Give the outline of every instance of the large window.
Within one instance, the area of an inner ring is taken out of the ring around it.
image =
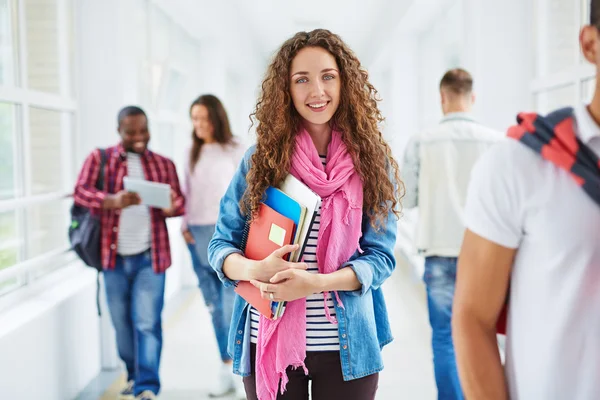
[[[579,49],[578,34],[580,27],[588,22],[589,16],[589,0],[533,0],[535,7],[535,21],[533,25],[535,38],[535,65],[534,78],[532,84],[532,95],[538,112],[545,113],[566,106],[571,106],[590,101],[594,91],[595,83],[595,69],[584,60]]]
[[[69,194],[73,186],[73,120],[76,114],[76,103],[72,96],[73,34],[73,0],[0,0],[0,271],[0,295],[29,282],[36,277],[64,263],[68,248],[66,229],[69,222]]]

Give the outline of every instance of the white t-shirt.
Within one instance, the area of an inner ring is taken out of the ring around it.
[[[122,256],[136,255],[147,250],[151,247],[151,217],[149,207],[144,205],[132,205],[121,210],[119,223],[118,244],[117,253]],[[140,155],[132,152],[127,152],[127,176],[138,179],[145,179],[141,157]]]
[[[510,398],[514,400],[542,399],[547,400],[595,400],[600,398],[600,208],[575,182],[571,176],[516,140],[507,139],[493,147],[478,162],[472,174],[465,213],[466,226],[476,234],[505,247],[518,248],[512,272],[506,348],[506,369]],[[580,138],[589,145],[596,154],[600,154],[600,129],[591,118],[585,107],[579,107],[575,114]]]

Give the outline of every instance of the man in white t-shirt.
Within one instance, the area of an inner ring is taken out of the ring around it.
[[[465,213],[467,229],[459,259],[453,318],[453,331],[460,379],[467,399],[499,399],[590,400],[600,398],[600,239],[600,164],[597,160],[600,153],[600,93],[596,92],[591,105],[562,110],[545,117],[520,116],[521,125],[508,132],[513,138],[499,143],[481,158],[473,171]],[[581,29],[580,42],[584,56],[598,68],[600,64],[600,0],[591,0],[591,24]],[[508,297],[509,301],[507,325],[506,366],[502,366],[496,340],[496,323]],[[581,178],[582,171],[595,180]],[[579,156],[585,153],[585,161],[596,161],[583,163]]]

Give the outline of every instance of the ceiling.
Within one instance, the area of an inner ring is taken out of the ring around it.
[[[307,0],[292,2],[286,2],[278,0],[237,0],[221,1],[189,0],[154,0],[165,12],[184,26],[192,35],[200,40],[222,40],[225,45],[233,49],[229,53],[235,56],[236,51],[250,50],[253,54],[257,53],[264,63],[283,41],[299,31],[326,28],[340,35],[366,64],[374,59],[385,43],[394,34],[410,7],[417,0],[371,0],[367,2],[359,0]]]

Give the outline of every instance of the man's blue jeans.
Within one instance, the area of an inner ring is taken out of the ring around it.
[[[215,225],[189,225],[188,229],[194,238],[195,244],[187,246],[191,255],[193,266],[199,282],[199,286],[204,299],[205,303],[211,314],[213,326],[222,361],[226,362],[232,360],[227,352],[228,338],[232,315],[235,295],[233,288],[225,288],[215,272],[209,264],[207,252],[209,243],[214,233],[215,229]]]
[[[148,389],[157,395],[160,389],[159,368],[162,345],[162,329],[161,314],[164,302],[165,273],[157,274],[153,271],[150,250],[140,254],[131,256],[118,256],[114,270],[104,270],[104,278],[108,305],[115,330],[119,355],[126,365],[128,376],[128,380],[135,381],[134,390],[136,396]]]
[[[432,344],[434,359],[434,368],[439,400],[445,400],[464,399],[458,375],[452,338],[451,319],[456,277],[457,258],[445,257],[426,257],[424,279],[427,291],[429,318],[432,329]]]

